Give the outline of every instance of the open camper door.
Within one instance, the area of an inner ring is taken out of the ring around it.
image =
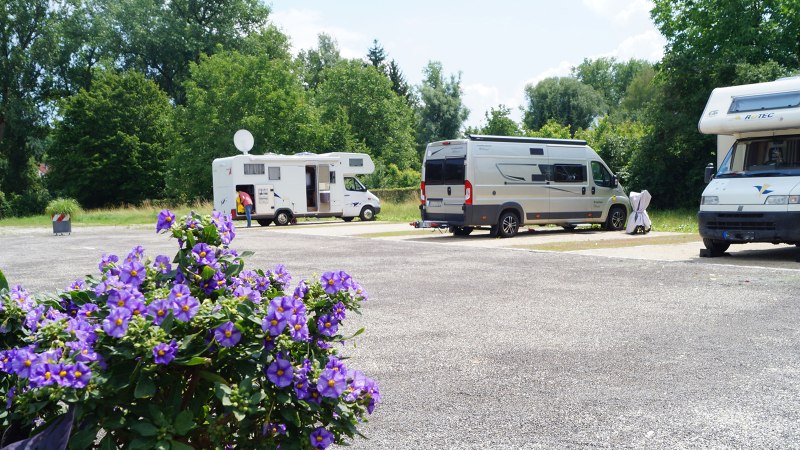
[[[329,164],[318,164],[317,177],[318,182],[317,186],[319,195],[319,212],[329,212],[332,210],[331,206],[331,172]]]

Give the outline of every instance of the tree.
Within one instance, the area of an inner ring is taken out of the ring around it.
[[[357,140],[363,142],[370,154],[378,161],[384,164],[395,164],[401,171],[410,167],[417,168],[420,163],[414,150],[413,127],[413,112],[404,100],[395,94],[387,77],[370,65],[365,66],[357,60],[345,60],[327,71],[323,82],[318,86],[314,101],[320,108],[322,124],[331,123],[341,114],[345,115]]]
[[[61,119],[57,124],[48,160],[50,167],[49,181],[52,188],[60,194],[77,199],[85,208],[130,203],[135,204],[147,199],[164,198],[165,165],[172,146],[177,138],[172,123],[172,107],[168,98],[155,83],[134,72],[98,71],[95,75],[91,90],[83,90],[63,101],[60,110]]]
[[[221,50],[239,50],[243,44],[245,37],[267,26],[268,8],[259,0],[215,0],[205,1],[183,0],[98,0],[103,2],[109,13],[112,26],[116,32],[110,44],[118,57],[118,62],[123,68],[137,70],[155,81],[178,104],[183,104],[185,99],[182,83],[189,77],[189,63],[197,63],[203,54],[209,55]]]
[[[605,113],[606,106],[601,95],[591,87],[571,77],[553,77],[542,80],[535,86],[529,84],[525,89],[527,101],[523,122],[526,127],[532,130],[537,130],[551,119],[563,125],[568,125],[573,135],[579,128],[588,128],[595,118]]]
[[[380,71],[384,71],[384,62],[386,59],[386,53],[382,46],[378,43],[377,39],[373,39],[373,46],[368,50],[367,57],[373,67],[374,67]]]
[[[714,137],[700,134],[697,130],[697,122],[714,87],[736,84],[743,72],[736,67],[762,67],[775,64],[786,70],[795,70],[799,67],[800,47],[800,9],[793,0],[738,0],[726,2],[716,2],[709,0],[656,0],[650,16],[667,41],[665,52],[655,83],[658,89],[654,108],[648,118],[653,130],[633,164],[632,179],[636,188],[647,188],[663,206],[694,206],[703,188],[703,166],[716,159]]]
[[[322,33],[318,35],[318,48],[299,52],[298,59],[303,67],[302,76],[302,80],[308,89],[313,90],[322,82],[325,70],[331,68],[337,64],[341,59],[340,53],[336,41],[328,34]]]
[[[606,103],[612,111],[620,105],[630,85],[640,72],[653,66],[646,61],[634,59],[620,63],[614,58],[603,57],[595,60],[586,59],[579,65],[572,68],[572,76],[581,82],[592,87],[603,96]]]
[[[387,75],[392,83],[392,88],[395,93],[406,100],[409,105],[413,105],[413,97],[412,92],[401,70],[394,59],[390,61],[387,70]]]
[[[289,60],[272,59],[266,54],[256,56],[244,55],[238,52],[223,52],[201,58],[201,63],[191,66],[191,78],[186,82],[187,104],[179,110],[180,124],[184,145],[172,158],[169,165],[168,185],[170,197],[185,199],[201,198],[210,199],[212,195],[211,164],[215,158],[236,154],[232,138],[237,129],[247,129],[253,134],[255,141],[253,153],[293,153],[317,149],[321,131],[314,108],[310,105],[300,80],[296,75],[297,66]]]
[[[429,142],[457,138],[462,125],[469,115],[469,109],[462,104],[461,73],[456,76],[451,74],[448,81],[444,77],[442,64],[437,61],[430,61],[423,71],[425,76],[419,89],[420,105],[417,109],[418,120],[417,141],[418,145],[423,148]]]
[[[500,104],[497,109],[493,108],[489,111],[485,113],[486,124],[477,130],[473,130],[478,134],[502,136],[518,136],[522,135],[519,125],[510,118],[511,110],[508,106]]]

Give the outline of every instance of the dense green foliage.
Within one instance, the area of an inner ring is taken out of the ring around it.
[[[469,110],[461,104],[461,97],[460,76],[451,75],[449,80],[445,79],[442,64],[437,61],[430,61],[424,71],[425,77],[419,90],[420,97],[422,104],[418,109],[419,123],[417,130],[417,142],[422,146],[429,142],[457,138],[462,125],[468,116]]]
[[[529,129],[536,130],[542,127],[548,120],[553,119],[562,124],[569,125],[573,133],[580,128],[587,128],[591,125],[593,118],[606,112],[607,107],[601,94],[588,85],[570,77],[552,77],[544,80],[534,86],[528,85],[525,90],[527,102],[524,119],[524,123]]]
[[[92,207],[123,202],[137,203],[150,198],[159,198],[164,195],[166,164],[177,136],[173,129],[172,108],[167,97],[153,82],[134,72],[118,73],[103,71],[96,74],[91,91],[84,90],[64,100],[61,107],[62,119],[55,130],[52,147],[47,161],[51,168],[48,179],[52,188],[58,193],[77,199],[83,206]]]

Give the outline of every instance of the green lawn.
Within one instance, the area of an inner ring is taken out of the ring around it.
[[[158,213],[164,208],[151,205],[110,209],[85,210],[72,219],[73,224],[95,226],[155,224]],[[698,230],[696,218],[697,210],[684,209],[686,210],[653,210],[647,212],[653,223],[653,231],[664,231],[690,233],[696,234]],[[404,223],[420,219],[419,203],[415,201],[408,201],[400,203],[394,203],[383,201],[381,213],[376,218],[381,221]],[[0,220],[0,227],[23,227],[50,226],[51,220],[49,216],[42,215],[20,218],[9,218]],[[212,206],[208,201],[189,206],[187,205],[168,207],[179,217],[193,210],[203,213],[210,213]]]

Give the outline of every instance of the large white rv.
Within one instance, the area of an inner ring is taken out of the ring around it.
[[[710,255],[715,256],[723,254],[731,244],[762,242],[800,244],[800,76],[764,83],[718,88],[713,90],[698,125],[699,131],[706,134],[731,135],[735,139],[715,174],[712,165],[706,168],[706,179],[709,183],[702,194],[698,218],[700,234]]]
[[[557,224],[569,230],[580,224],[604,224],[608,230],[623,230],[630,208],[630,202],[616,177],[598,155],[585,141],[515,137],[473,135],[465,139],[428,143],[424,156],[421,189],[421,221],[415,223],[417,227],[447,228],[456,235],[468,235],[477,227],[488,227],[495,236],[510,237],[515,235],[521,225]]]
[[[368,154],[335,152],[323,154],[301,153],[294,155],[279,155],[275,154],[257,155],[245,154],[215,159],[212,164],[214,208],[220,211],[230,212],[234,219],[244,219],[244,213],[237,213],[236,200],[238,190],[249,193],[254,203],[251,217],[264,227],[273,222],[277,225],[288,225],[297,217],[337,217],[349,222],[356,217],[366,221],[373,220],[382,208],[379,199],[366,188],[356,176],[374,172],[374,164]]]

